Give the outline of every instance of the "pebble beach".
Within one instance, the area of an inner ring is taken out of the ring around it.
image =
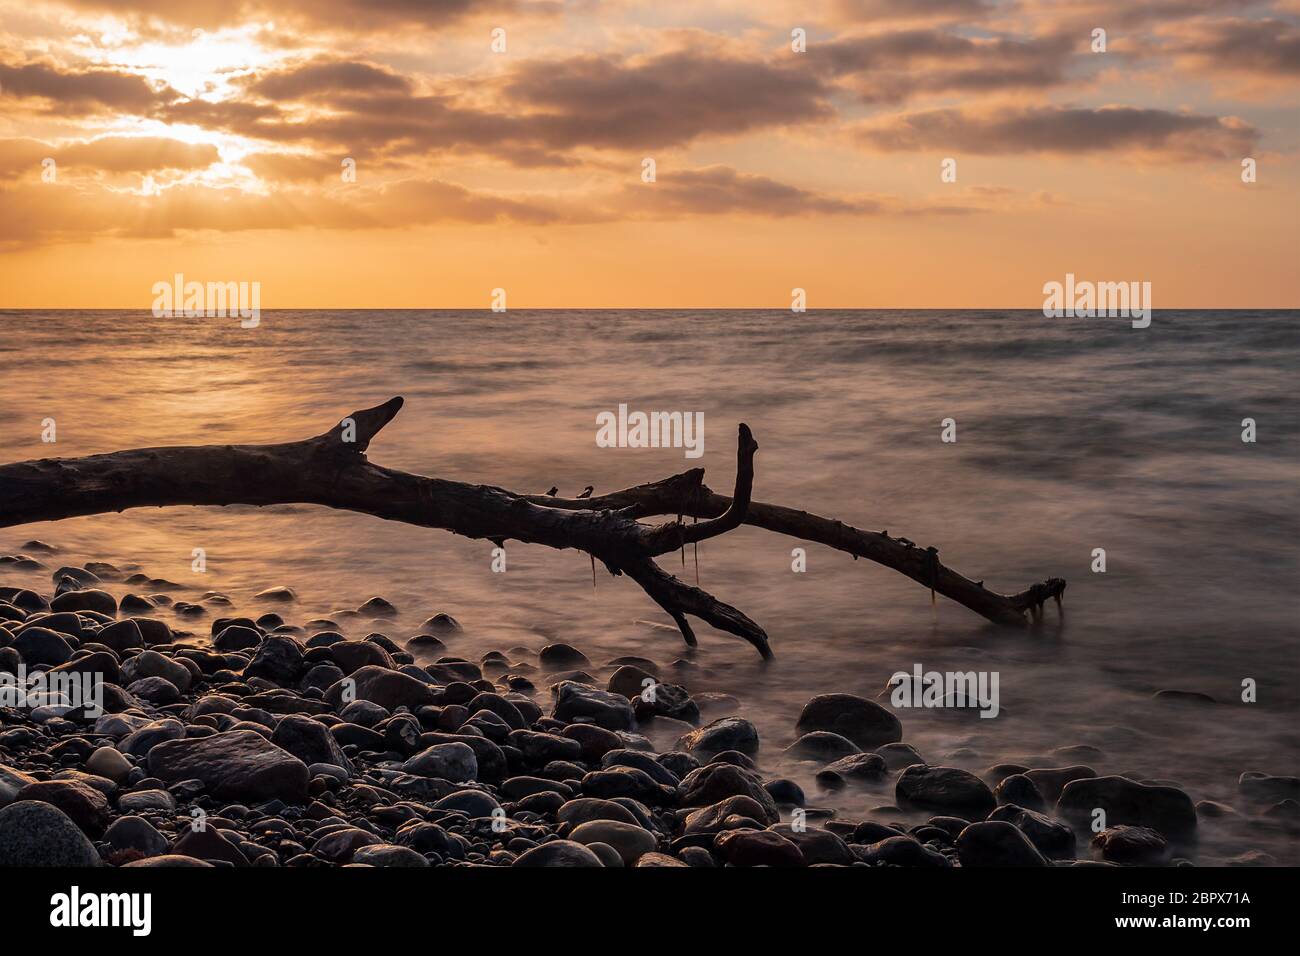
[[[416,628],[398,629],[399,609],[380,596],[326,617],[301,618],[292,585],[271,585],[242,608],[217,591],[190,596],[176,583],[104,562],[59,566],[57,546],[33,539],[0,561],[7,569],[50,571],[50,588],[0,587],[0,671],[6,679],[0,717],[0,866],[156,867],[517,866],[647,867],[806,866],[906,867],[1195,865],[1203,835],[1227,828],[1241,843],[1228,865],[1261,866],[1288,862],[1250,843],[1293,844],[1300,824],[1300,779],[1243,769],[1232,803],[1212,800],[1137,772],[1108,773],[1103,749],[1079,745],[1034,758],[1008,757],[977,772],[943,764],[915,747],[887,695],[819,694],[789,714],[789,744],[764,740],[736,697],[697,685],[698,663],[666,655],[602,658],[559,640],[539,648],[504,646],[466,658],[467,625],[433,608]],[[19,674],[35,689],[73,674],[90,676],[97,691],[88,703],[47,691],[17,696]],[[1173,695],[1164,706],[1197,708],[1202,702]]]

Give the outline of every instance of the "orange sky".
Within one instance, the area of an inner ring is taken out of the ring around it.
[[[558,3],[547,0],[284,0],[275,4],[232,0],[0,0],[0,307],[150,307],[153,284],[183,272],[188,280],[260,282],[262,307],[488,307],[493,288],[505,288],[510,307],[789,307],[792,288],[806,288],[809,307],[1041,307],[1043,283],[1064,278],[1151,282],[1155,307],[1300,307],[1296,262],[1300,189],[1300,0],[1021,0],[832,0],[818,5],[730,0]],[[1258,181],[1242,182],[1242,159],[1255,159]],[[940,178],[944,159],[955,159],[956,182]],[[1095,29],[1105,29],[1105,52],[1093,51]],[[791,48],[795,28],[807,34],[803,52]],[[655,181],[642,181],[647,158],[655,162]]]

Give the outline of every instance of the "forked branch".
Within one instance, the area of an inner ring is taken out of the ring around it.
[[[308,503],[364,513],[501,544],[508,539],[589,553],[612,572],[630,577],[674,619],[688,645],[696,642],[687,615],[745,639],[765,657],[771,656],[766,632],[740,611],[662,571],[652,559],[687,545],[720,536],[746,523],[832,547],[885,564],[999,623],[1025,625],[1025,613],[1062,594],[1065,582],[1054,578],[1014,595],[1000,595],[939,564],[935,549],[922,550],[884,533],[865,532],[814,514],[751,501],[757,444],[746,424],[738,428],[736,481],[732,497],[717,495],[704,485],[702,468],[608,495],[583,499],[517,494],[504,489],[427,477],[384,468],[367,461],[369,443],[399,412],[404,401],[400,397],[353,413],[316,438],[282,444],[173,446],[139,449],[68,459],[44,459],[0,465],[0,527],[150,506]],[[676,514],[678,519],[657,525],[643,524],[640,518]],[[706,520],[688,526],[681,516]]]

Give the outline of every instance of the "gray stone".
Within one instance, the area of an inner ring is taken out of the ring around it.
[[[433,745],[411,757],[402,765],[402,771],[408,774],[442,779],[454,782],[474,782],[479,772],[475,752],[467,744],[456,742]]]
[[[829,731],[847,738],[864,750],[871,750],[886,744],[902,740],[902,725],[894,714],[879,704],[861,697],[847,694],[827,694],[815,697],[805,705],[797,722],[797,730],[801,733],[816,731]]]
[[[77,825],[57,807],[39,801],[20,801],[0,809],[0,867],[93,867],[103,865],[95,847]]]
[[[168,782],[192,779],[202,780],[210,793],[220,799],[261,801],[278,798],[288,803],[301,803],[305,801],[309,777],[306,764],[254,731],[231,731],[203,738],[166,741],[153,747],[148,754],[149,773]]]

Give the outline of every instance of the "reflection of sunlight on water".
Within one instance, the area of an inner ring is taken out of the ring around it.
[[[1094,326],[1043,326],[1041,316],[964,318],[952,314],[811,316],[795,330],[786,316],[708,314],[693,316],[339,314],[268,313],[252,336],[214,320],[159,322],[144,314],[0,316],[16,352],[0,352],[10,460],[47,455],[34,422],[56,416],[63,457],[135,446],[222,441],[275,442],[317,435],[346,412],[404,393],[409,404],[372,446],[371,458],[383,465],[521,490],[607,491],[703,465],[715,490],[732,482],[735,422],[748,421],[760,442],[755,494],[940,547],[945,562],[1003,591],[1054,573],[1069,578],[1066,628],[1037,634],[996,633],[963,609],[941,600],[935,622],[925,590],[880,567],[811,545],[807,575],[790,573],[790,542],[747,527],[701,547],[701,584],[767,627],[778,659],[765,667],[742,642],[701,627],[699,651],[690,654],[675,635],[632,623],[663,618],[634,586],[601,572],[594,595],[586,556],[510,543],[508,574],[489,573],[489,543],[312,507],[139,510],[8,530],[4,551],[36,536],[66,548],[58,561],[138,562],[147,573],[185,584],[189,600],[210,589],[230,594],[240,612],[258,612],[251,595],[277,583],[295,587],[302,600],[288,615],[299,622],[383,595],[404,611],[401,619],[374,628],[403,639],[428,615],[447,610],[467,626],[447,652],[466,657],[561,639],[577,644],[599,665],[623,653],[692,664],[665,673],[693,690],[733,693],[763,733],[765,769],[792,774],[816,803],[854,814],[891,800],[890,790],[819,793],[810,766],[782,759],[800,707],[813,694],[838,690],[875,697],[895,669],[998,669],[1004,715],[974,723],[926,712],[902,712],[906,739],[931,760],[977,769],[1008,759],[1057,763],[1053,748],[1090,742],[1107,754],[1097,769],[1178,780],[1200,798],[1233,799],[1240,771],[1293,772],[1296,658],[1279,652],[1295,623],[1296,437],[1276,428],[1255,448],[1233,443],[1242,406],[1295,420],[1296,334],[1284,323],[1161,316],[1142,340]],[[596,449],[594,415],[623,401],[635,407],[705,411],[706,457],[695,463],[676,450]],[[1153,691],[1171,686],[1234,701],[1242,675],[1259,679],[1262,704],[1171,712],[1149,702]],[[959,421],[959,444],[940,446],[936,423],[950,415]],[[1108,548],[1110,572],[1089,574],[1090,550]],[[663,566],[692,580],[693,565],[669,554]],[[208,574],[189,570],[193,547],[207,550]],[[219,608],[188,628],[205,637],[212,617],[233,613]],[[3,575],[49,588],[47,574]],[[1252,357],[1225,369],[1226,352]]]

